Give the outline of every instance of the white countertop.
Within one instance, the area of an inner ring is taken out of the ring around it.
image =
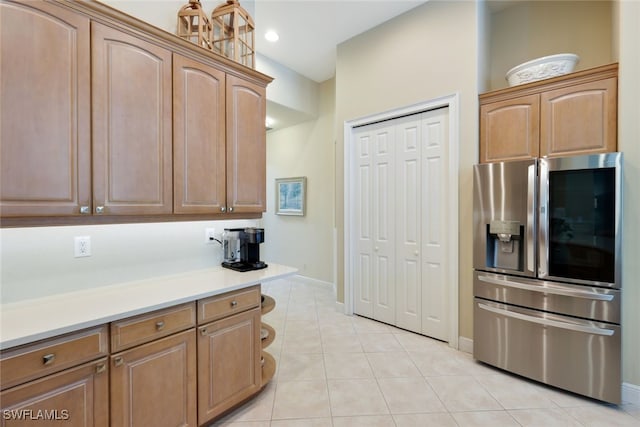
[[[238,272],[220,267],[216,267],[174,275],[157,277],[114,285],[0,305],[0,350],[71,332],[159,309],[220,294],[292,275],[298,271],[294,268],[270,263],[267,269],[245,272]]]

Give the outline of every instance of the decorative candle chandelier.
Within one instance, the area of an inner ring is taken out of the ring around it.
[[[211,19],[212,33],[211,38],[212,50],[248,67],[255,68],[254,32],[255,28],[254,21],[245,9],[241,7],[238,0],[227,0],[226,3],[219,6],[212,12]]]
[[[203,10],[199,0],[189,0],[189,3],[181,8],[178,13],[177,35],[202,47],[211,50],[212,46],[211,40],[212,28],[206,13]]]

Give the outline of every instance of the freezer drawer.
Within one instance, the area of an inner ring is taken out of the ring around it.
[[[620,307],[621,291],[616,289],[595,287],[582,285],[574,285],[536,279],[530,279],[478,271],[474,275],[474,296],[493,301],[541,310],[548,312],[617,324],[621,324],[621,312]]]
[[[474,298],[474,357],[478,360],[508,371],[557,387],[601,400],[618,404],[621,400],[621,330],[619,326],[589,321],[506,305]]]

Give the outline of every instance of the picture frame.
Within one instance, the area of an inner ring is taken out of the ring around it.
[[[306,204],[306,177],[294,177],[290,178],[279,178],[275,180],[276,186],[276,215],[305,216]]]

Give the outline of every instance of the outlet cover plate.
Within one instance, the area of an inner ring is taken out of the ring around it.
[[[81,257],[87,257],[91,256],[91,236],[75,236],[74,239],[74,255],[76,258]]]

